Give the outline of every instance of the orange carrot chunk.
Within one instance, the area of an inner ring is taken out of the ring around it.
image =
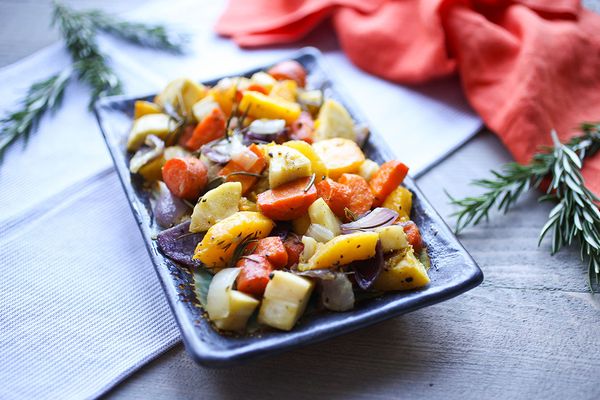
[[[318,195],[320,197],[325,201],[334,214],[340,218],[344,219],[345,213],[345,208],[350,206],[351,200],[351,190],[346,186],[336,182],[328,178],[316,184]]]
[[[346,186],[350,191],[350,201],[348,207],[354,214],[360,215],[370,210],[374,200],[374,197],[366,180],[359,175],[345,173],[339,178],[338,183]]]
[[[373,206],[377,207],[381,205],[387,196],[401,184],[406,176],[408,171],[408,167],[400,161],[394,160],[382,164],[379,169],[374,175],[369,182],[373,194],[375,198]]]
[[[192,157],[186,157],[184,158],[172,158],[165,163],[162,169],[162,176],[163,180],[174,196],[190,200],[196,200],[207,183],[207,169],[203,162],[196,158]]]
[[[262,93],[266,95],[269,93],[267,89],[261,85],[252,83],[254,84],[251,84],[244,90],[249,91],[256,91]]]
[[[224,136],[226,125],[226,118],[224,113],[218,108],[214,108],[212,112],[201,120],[196,127],[192,135],[187,141],[185,145],[189,150],[194,151],[198,150],[203,145]]]
[[[307,73],[303,66],[296,61],[290,60],[278,63],[267,71],[269,75],[270,75],[277,80],[287,80],[285,79],[294,80],[301,87],[305,87]]]
[[[402,222],[401,224],[406,235],[408,241],[412,246],[414,250],[417,254],[421,252],[423,245],[422,240],[419,229],[416,224],[412,221],[408,221],[406,222]]]
[[[304,249],[304,245],[299,238],[299,237],[294,234],[289,234],[283,242],[287,252],[288,256],[288,261],[286,266],[289,268],[299,263],[300,256]]]
[[[253,143],[247,148],[257,156],[257,160],[250,167],[245,168],[232,160],[227,163],[219,173],[219,176],[227,177],[226,181],[231,182],[240,182],[242,185],[242,194],[247,193],[257,181],[257,177],[240,174],[234,174],[237,172],[249,172],[255,174],[261,174],[267,164],[267,162],[263,152],[260,150],[259,146]]]
[[[269,281],[269,276],[273,269],[272,265],[270,263],[264,256],[258,255],[248,255],[250,256],[245,256],[239,260],[236,266],[241,268],[240,272],[237,278],[237,290],[253,296],[261,297],[264,293],[266,287]]]
[[[277,236],[267,237],[259,240],[252,254],[263,256],[272,264],[274,268],[281,268],[286,266],[288,262],[288,254],[281,238]]]
[[[260,193],[257,197],[257,204],[260,212],[271,219],[278,220],[290,220],[298,218],[306,213],[309,207],[318,197],[316,188],[314,184],[309,186],[310,181],[310,177],[304,177],[282,185],[276,188]]]
[[[181,146],[186,147],[186,143],[191,139],[197,126],[197,124],[193,124],[191,125],[187,125],[183,130],[178,140],[177,144]]]

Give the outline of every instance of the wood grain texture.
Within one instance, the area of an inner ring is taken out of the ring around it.
[[[228,370],[211,370],[197,366],[179,345],[140,370],[110,393],[108,397],[119,399],[158,399],[227,398],[262,399],[329,398],[372,399],[411,398],[478,399],[484,398],[547,399],[600,399],[598,376],[600,368],[600,300],[587,292],[585,267],[579,262],[577,253],[573,248],[551,258],[548,242],[537,248],[537,236],[551,205],[536,205],[535,196],[526,196],[506,217],[492,216],[489,223],[466,230],[459,238],[485,272],[485,280],[482,286],[450,301],[400,317],[342,337]],[[460,197],[478,192],[467,184],[511,159],[500,143],[492,134],[482,133],[418,180],[421,188],[443,217],[452,223],[451,212],[444,190]],[[49,28],[50,0],[0,0],[0,66],[13,62],[54,41],[57,35]],[[132,8],[144,1],[92,0],[67,1],[79,7],[100,7],[119,12]],[[600,1],[584,1],[586,5],[600,11]]]
[[[591,305],[590,295],[578,293],[505,289],[482,287],[450,301],[326,342],[229,370],[209,370],[196,366],[179,346],[145,368],[112,393],[112,399],[128,399],[255,398],[259,399],[348,398],[354,399],[421,398],[492,398],[595,399],[600,395],[594,376],[600,365],[597,352],[590,349],[595,334],[592,328],[598,321],[598,309]]]

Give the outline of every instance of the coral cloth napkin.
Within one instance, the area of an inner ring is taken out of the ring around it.
[[[490,129],[498,134],[518,162],[526,163],[541,145],[552,144],[549,133],[552,128],[557,130],[561,139],[565,140],[578,132],[577,127],[583,121],[600,120],[600,16],[580,6],[578,0],[369,0],[232,0],[215,27],[219,34],[232,37],[241,47],[252,47],[291,42],[302,38],[326,17],[330,17],[343,50],[354,63],[366,71],[396,82],[416,84],[455,73],[459,74],[468,100]],[[600,194],[600,154],[585,162],[584,175],[586,183],[596,194]]]

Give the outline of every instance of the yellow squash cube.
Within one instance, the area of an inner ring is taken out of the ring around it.
[[[366,159],[360,166],[358,172],[358,174],[364,178],[365,180],[369,181],[379,169],[380,168],[378,164],[372,160],[368,159]]]
[[[139,100],[134,103],[134,119],[137,119],[144,115],[162,113],[162,110],[160,106],[152,102]]]
[[[402,186],[399,186],[385,199],[382,206],[393,210],[397,212],[401,218],[408,220],[410,216],[412,205],[412,193],[406,188]]]
[[[150,182],[155,181],[162,179],[162,167],[166,161],[164,156],[160,156],[152,160],[141,167],[138,171],[139,174],[142,175],[145,180]]]
[[[412,248],[405,255],[401,254],[388,260],[381,273],[374,283],[374,289],[384,291],[405,290],[409,290],[425,286],[430,282],[426,269],[420,261],[416,257]]]
[[[400,225],[392,225],[390,226],[384,227],[376,229],[382,246],[382,250],[386,253],[405,249],[409,246],[406,235],[402,226]]]
[[[135,120],[129,135],[127,146],[127,150],[131,152],[138,150],[143,144],[148,135],[154,135],[164,140],[170,132],[174,130],[176,125],[175,121],[165,114],[160,113],[158,114],[147,114]]]
[[[240,110],[243,112],[247,110],[249,115],[257,119],[265,118],[266,119],[284,119],[288,125],[290,124],[298,118],[301,112],[300,104],[277,98],[273,98],[256,91],[245,91],[240,104]]]
[[[155,103],[162,107],[169,102],[175,109],[189,117],[193,117],[192,109],[193,105],[202,99],[208,93],[208,89],[205,86],[187,78],[178,78],[168,84],[162,92],[155,97]]]
[[[273,221],[258,212],[244,211],[240,211],[215,224],[208,230],[203,239],[196,247],[193,258],[200,261],[208,268],[222,268],[226,267],[238,245],[243,241],[251,238],[260,239],[268,236],[275,225]]]
[[[275,83],[269,93],[269,97],[272,97],[278,99],[282,99],[291,102],[295,102],[296,100],[298,86],[295,80],[282,80]]]
[[[272,278],[267,285],[258,317],[258,321],[263,324],[279,329],[288,331],[291,330],[303,313],[309,300],[314,287],[313,281],[288,272],[280,271],[275,271]]]
[[[260,302],[251,296],[236,290],[231,290],[228,292],[229,298],[229,315],[225,318],[213,320],[216,327],[222,330],[235,331],[243,331],[245,328],[249,318],[258,306]]]
[[[193,210],[191,218],[191,223],[189,228],[190,232],[201,232],[209,230],[211,226],[234,214],[239,211],[239,204],[242,192],[242,186],[240,182],[226,182],[204,194],[198,201]]]
[[[295,180],[299,178],[310,176],[312,171],[310,160],[297,150],[283,145],[267,146],[267,158],[269,161],[269,184],[270,188],[275,188],[281,185]]]
[[[315,151],[311,145],[304,141],[298,140],[294,140],[292,141],[286,141],[283,145],[293,148],[301,153],[310,160],[311,164],[312,171],[316,176],[316,182],[323,180],[328,176],[328,171],[326,166],[319,156]]]
[[[299,235],[304,235],[306,232],[311,222],[310,218],[308,214],[304,214],[304,215],[296,219],[292,220],[292,225],[294,233],[298,234]]]
[[[196,121],[201,121],[210,114],[212,113],[215,108],[220,108],[219,104],[215,101],[212,95],[208,95],[193,105],[192,110],[193,115]]]
[[[317,200],[312,203],[308,210],[309,220],[310,218],[310,223],[321,225],[331,231],[334,236],[338,236],[341,232],[340,228],[341,222],[336,216],[327,204],[322,198],[318,198]]]
[[[400,225],[391,225],[382,228],[378,228],[376,231],[379,235],[379,240],[381,243],[381,247],[385,254],[393,251],[403,250],[408,247],[408,241],[404,232],[404,228]]]
[[[327,99],[319,111],[317,122],[318,121],[315,132],[317,140],[321,140],[333,138],[345,138],[356,142],[356,135],[354,129],[354,123],[348,111],[339,103],[332,99]]]
[[[236,86],[232,84],[228,86],[218,85],[214,87],[209,90],[209,96],[218,104],[220,108],[226,115],[230,115],[232,111],[233,105],[234,100],[236,96]]]
[[[375,254],[375,250],[379,235],[375,232],[359,232],[351,234],[338,236],[334,238],[320,247],[304,267],[306,270],[332,268],[336,268],[343,265],[346,265],[354,261],[372,258]]]
[[[270,91],[275,84],[277,83],[277,80],[270,75],[262,71],[258,71],[260,72],[255,73],[251,76],[250,80],[252,84],[256,84],[263,87],[264,88],[268,91]]]
[[[354,142],[348,139],[340,138],[334,138],[316,142],[312,146],[318,156],[324,163],[328,171],[328,174],[331,179],[336,180],[344,173],[358,173],[360,167],[365,160],[364,154],[358,145]]]

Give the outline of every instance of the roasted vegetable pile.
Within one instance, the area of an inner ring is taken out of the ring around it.
[[[213,274],[205,301],[205,311],[218,330],[244,331],[250,318],[262,325],[283,330],[291,330],[310,303],[329,310],[341,312],[352,309],[359,295],[418,288],[428,284],[427,255],[417,225],[411,221],[412,193],[401,185],[408,171],[407,165],[395,160],[380,165],[366,158],[361,147],[369,135],[365,127],[356,124],[340,102],[325,98],[321,90],[309,89],[305,69],[296,61],[286,61],[251,76],[222,79],[213,87],[206,87],[188,79],[178,79],[169,84],[152,102],[138,101],[135,105],[135,119],[127,142],[131,172],[142,176],[149,190],[153,191],[153,210],[157,223],[165,229],[158,236],[159,247],[167,257],[191,267],[204,269]]]

